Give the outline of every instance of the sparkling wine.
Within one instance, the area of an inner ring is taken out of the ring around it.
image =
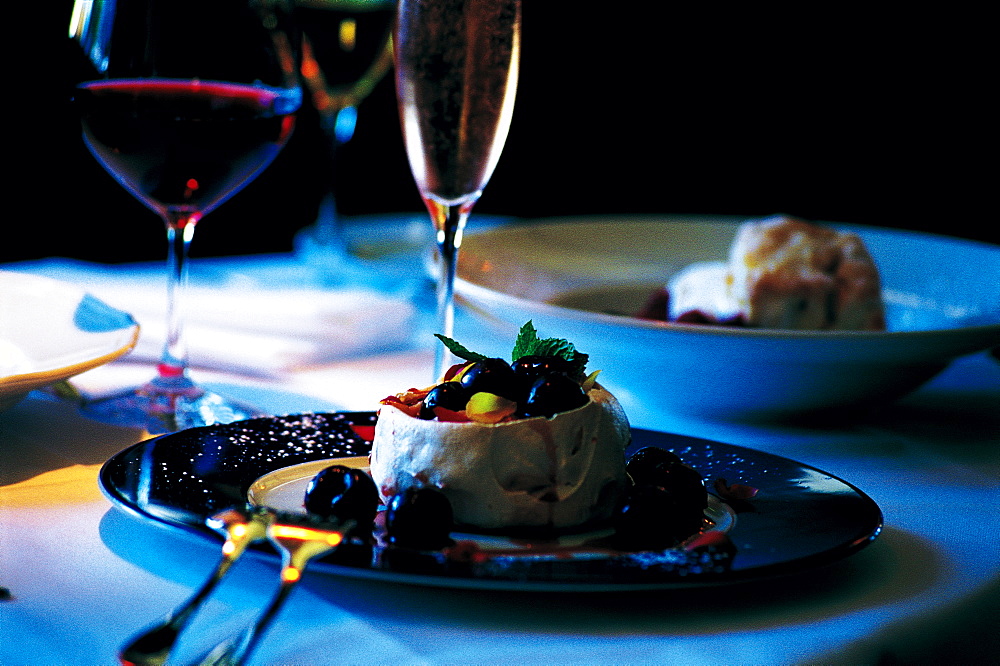
[[[169,212],[207,213],[232,195],[272,161],[291,135],[301,95],[300,91],[219,82],[163,79],[128,79],[88,82],[78,87],[76,99],[82,121],[85,141],[92,153],[116,179],[149,207],[164,216]]]
[[[399,6],[395,59],[400,114],[410,166],[423,197],[449,204],[475,201],[493,172],[508,133],[515,96],[520,45],[520,0],[403,0]]]

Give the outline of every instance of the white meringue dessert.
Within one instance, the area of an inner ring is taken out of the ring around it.
[[[456,523],[487,529],[526,527],[564,528],[608,520],[626,486],[625,449],[631,439],[627,417],[615,397],[597,384],[589,392],[590,401],[582,407],[547,418],[537,417],[496,423],[448,422],[415,418],[390,405],[381,406],[370,459],[370,472],[383,497],[388,498],[414,485],[436,487],[451,501]]]
[[[625,450],[631,439],[630,423],[616,398],[594,380],[597,373],[585,374],[587,357],[566,340],[538,337],[530,321],[520,330],[509,364],[503,359],[480,356],[447,338],[438,336],[456,355],[470,362],[453,368],[448,378],[427,389],[414,389],[382,400],[370,457],[370,473],[385,501],[413,486],[438,489],[450,501],[456,524],[490,530],[525,528],[561,529],[599,523],[611,517],[626,490]],[[446,388],[451,398],[439,397]]]

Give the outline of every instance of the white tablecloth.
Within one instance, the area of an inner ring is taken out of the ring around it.
[[[982,354],[962,359],[918,392],[864,421],[820,428],[704,423],[665,418],[633,425],[744,445],[799,460],[846,479],[873,497],[885,514],[885,530],[871,546],[838,563],[783,578],[717,587],[640,593],[581,594],[489,593],[342,579],[308,572],[254,657],[254,664],[507,664],[511,663],[634,664],[940,663],[996,658],[1000,571],[1000,363]],[[85,420],[67,403],[35,393],[0,419],[0,582],[12,596],[0,604],[0,664],[110,664],[123,640],[190,596],[218,559],[218,544],[143,521],[116,508],[101,494],[96,481],[100,464],[143,434]],[[263,362],[266,372],[226,372],[207,360],[194,376],[277,413],[341,409],[367,410],[398,388],[429,382],[433,345],[402,337],[288,364]],[[276,582],[276,562],[261,555],[242,560],[199,615],[180,645],[176,663],[186,663],[219,640],[245,626],[270,597]],[[195,268],[195,284],[210,289],[303,288],[301,266],[291,256],[203,260]],[[155,272],[154,267],[105,267],[43,262],[9,268],[105,283]],[[152,367],[133,358],[80,375],[77,386],[98,393],[149,378]],[[381,288],[379,298],[407,300],[420,285],[399,280],[395,293]],[[474,343],[479,332],[461,316],[455,336]],[[426,322],[411,312],[410,327],[421,333]],[[325,302],[337,303],[338,292],[316,291]]]

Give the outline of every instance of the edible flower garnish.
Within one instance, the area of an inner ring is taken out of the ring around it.
[[[482,423],[498,423],[513,415],[517,408],[517,403],[497,395],[486,392],[477,392],[472,395],[466,406],[466,414],[470,420]]]
[[[381,404],[393,406],[416,418],[419,414],[422,400],[425,398],[430,389],[420,389],[412,388],[407,391],[393,395],[388,396],[380,401]]]

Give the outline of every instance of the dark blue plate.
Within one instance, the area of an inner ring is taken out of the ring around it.
[[[574,546],[553,548],[538,540],[520,552],[471,553],[462,549],[440,552],[416,552],[378,544],[343,548],[310,567],[337,575],[452,587],[579,591],[644,589],[727,583],[794,572],[838,560],[863,548],[878,535],[884,518],[875,502],[851,484],[812,467],[784,458],[746,448],[685,436],[634,429],[630,452],[651,445],[673,451],[705,478],[712,506],[723,507],[726,517],[725,539],[702,539],[665,550],[624,551],[608,546],[607,534]],[[230,506],[247,502],[247,491],[256,479],[273,471],[316,460],[368,455],[375,413],[361,412],[261,418],[225,425],[196,428],[144,441],[120,452],[105,463],[98,478],[103,491],[118,506],[141,517],[217,540],[219,536],[205,525],[205,518]],[[754,497],[740,501],[718,490],[718,481],[757,488]],[[267,556],[277,556],[266,543],[255,548]]]

